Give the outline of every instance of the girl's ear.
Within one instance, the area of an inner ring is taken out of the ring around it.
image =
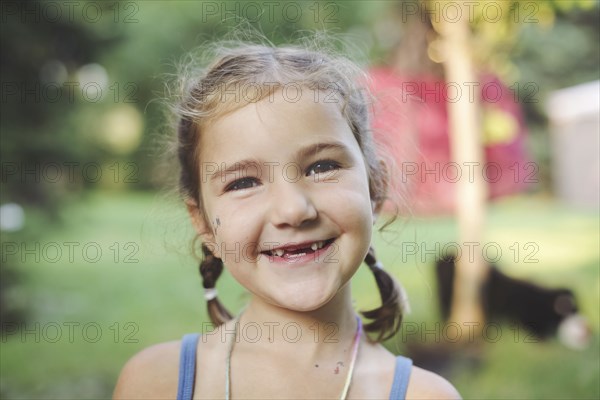
[[[215,237],[213,231],[207,222],[205,216],[197,204],[196,201],[188,199],[185,202],[187,209],[189,215],[193,226],[197,233],[200,237],[203,243],[215,243]]]

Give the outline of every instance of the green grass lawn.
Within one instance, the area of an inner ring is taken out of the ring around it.
[[[29,216],[27,229],[39,237],[39,250],[27,243],[31,251],[8,257],[20,274],[21,283],[10,292],[10,299],[29,308],[29,321],[15,334],[11,325],[3,332],[0,357],[0,392],[3,398],[56,398],[93,399],[110,397],[120,369],[130,356],[150,344],[180,338],[185,332],[202,331],[202,323],[207,321],[196,260],[190,254],[191,229],[181,206],[160,196],[114,192],[94,194],[64,211],[62,226],[43,223]],[[497,262],[502,269],[513,276],[529,278],[549,286],[568,286],[576,291],[582,311],[589,319],[594,331],[592,345],[585,351],[570,351],[555,340],[543,343],[527,343],[524,333],[516,334],[506,325],[497,341],[485,341],[483,362],[476,368],[457,368],[448,375],[465,398],[565,398],[600,398],[599,295],[599,230],[597,213],[577,212],[540,198],[513,198],[490,207],[486,236],[481,245],[490,243],[488,255],[496,259],[495,249],[502,250]],[[435,250],[456,239],[456,227],[451,218],[414,219],[398,220],[387,234],[377,233],[374,240],[380,257],[387,267],[405,286],[411,300],[412,312],[406,319],[407,323],[433,325],[438,320],[432,268]],[[366,309],[377,305],[376,286],[365,267],[358,272],[352,283],[357,309]],[[223,300],[231,310],[238,310],[248,298],[236,283],[225,273],[218,285]],[[385,344],[393,351],[403,351],[403,340],[397,338]],[[9,242],[18,236],[3,235],[3,242]]]

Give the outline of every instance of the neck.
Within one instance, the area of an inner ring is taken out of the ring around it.
[[[239,328],[236,349],[245,347],[265,351],[272,349],[281,354],[289,353],[295,357],[302,353],[308,357],[307,362],[312,363],[317,359],[345,352],[349,354],[357,327],[356,314],[352,306],[351,289],[349,283],[337,293],[335,297],[324,306],[312,311],[300,312],[287,309],[268,303],[254,295],[239,319]]]

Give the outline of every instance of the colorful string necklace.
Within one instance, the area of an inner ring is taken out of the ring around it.
[[[345,400],[350,386],[357,356],[361,333],[362,333],[362,320],[356,315],[357,324],[357,328],[354,339],[352,349],[351,361],[346,378],[343,390],[339,400]],[[231,374],[231,356],[237,335],[237,325],[241,314],[234,319],[234,326],[235,326],[233,338],[228,344],[226,363],[225,380],[225,399],[230,400]]]

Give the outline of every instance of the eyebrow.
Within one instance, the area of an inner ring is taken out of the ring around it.
[[[348,152],[347,146],[342,143],[337,141],[331,142],[315,143],[302,148],[296,152],[296,159],[304,159],[319,154],[319,153],[327,150]],[[228,167],[216,171],[210,178],[211,182],[225,175],[245,170],[251,167],[256,168],[261,165],[261,162],[256,159],[245,159],[231,163]]]
[[[327,150],[348,152],[347,146],[342,143],[337,141],[332,141],[334,142],[317,143],[307,146],[301,149],[297,153],[297,159],[304,159],[317,154],[321,152]]]

